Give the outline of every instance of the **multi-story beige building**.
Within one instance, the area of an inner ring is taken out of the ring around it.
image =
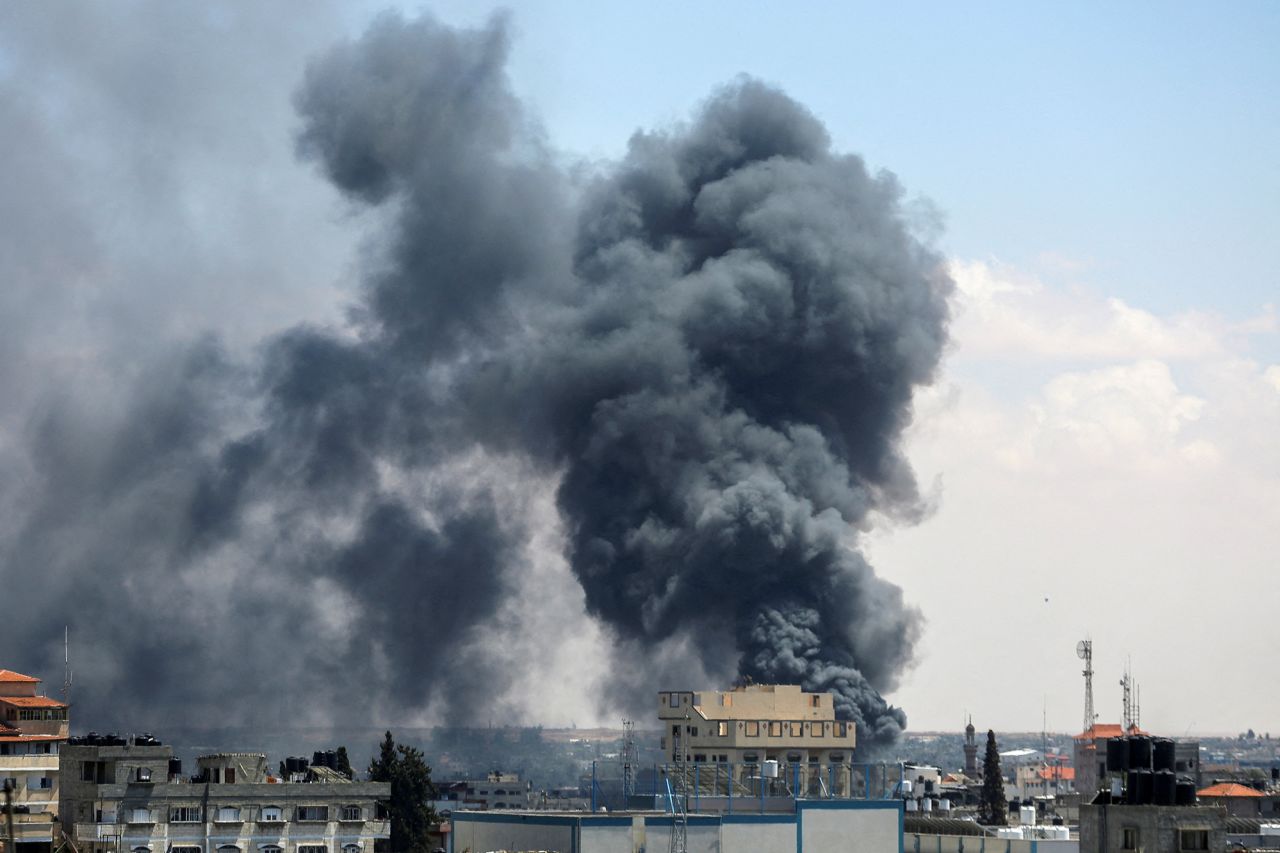
[[[0,788],[6,779],[13,788],[15,846],[22,852],[37,853],[51,848],[59,793],[59,753],[68,736],[67,704],[39,694],[40,679],[7,670],[0,670]]]
[[[663,726],[662,748],[669,763],[730,765],[739,781],[773,772],[775,765],[782,780],[798,781],[805,790],[824,784],[836,788],[836,780],[847,780],[856,740],[855,724],[835,719],[834,696],[829,693],[806,693],[797,685],[761,685],[751,684],[724,691],[667,691],[659,694],[658,715]]]
[[[389,783],[352,782],[329,768],[317,767],[279,779],[269,774],[266,756],[260,753],[224,753],[199,757],[196,775],[184,778],[170,748],[151,739],[107,737],[74,738],[62,751],[62,763],[66,773],[61,790],[60,809],[62,828],[78,853],[373,853],[375,840],[389,838],[389,825],[380,805],[390,797]]]

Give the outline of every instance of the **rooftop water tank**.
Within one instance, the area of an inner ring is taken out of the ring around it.
[[[1129,769],[1151,769],[1152,763],[1152,740],[1149,736],[1135,735],[1128,738],[1129,751],[1128,762]]]
[[[1114,737],[1107,740],[1106,770],[1111,773],[1123,772],[1128,769],[1128,740],[1123,737]]]
[[[1175,771],[1176,749],[1175,742],[1169,738],[1154,738],[1153,743],[1153,769],[1157,771]]]
[[[1158,770],[1153,773],[1153,797],[1152,801],[1155,805],[1172,806],[1176,803],[1176,776],[1171,770]]]

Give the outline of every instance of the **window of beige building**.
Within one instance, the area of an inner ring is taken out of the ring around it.
[[[790,722],[790,736],[793,737],[798,738],[803,736],[803,722]]]
[[[745,736],[750,737],[758,737],[760,733],[759,721],[747,721],[745,724]]]
[[[721,737],[727,737],[729,733],[729,723],[726,721],[721,721],[717,723],[717,734]]]
[[[1181,830],[1179,834],[1179,847],[1181,851],[1205,851],[1209,850],[1209,832],[1205,829],[1193,829],[1191,830]]]
[[[769,737],[782,737],[782,723],[779,721],[774,721],[769,723]]]

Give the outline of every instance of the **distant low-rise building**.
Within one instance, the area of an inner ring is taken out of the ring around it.
[[[1273,794],[1267,794],[1252,787],[1232,782],[1224,782],[1207,787],[1197,792],[1197,799],[1204,804],[1221,806],[1228,815],[1242,817],[1261,817],[1274,815],[1277,797]]]
[[[1048,764],[1035,766],[1021,766],[1016,768],[1014,783],[1011,792],[1014,797],[1025,800],[1040,797],[1052,797],[1063,796],[1074,792],[1075,768],[1061,764]]]
[[[1088,729],[1074,737],[1073,764],[1075,768],[1075,787],[1087,801],[1100,789],[1106,776],[1106,745],[1108,740],[1114,737],[1146,734],[1135,726],[1131,726],[1127,731],[1119,724],[1096,723]]]
[[[834,787],[835,781],[846,777],[856,743],[854,723],[835,719],[834,695],[827,693],[806,693],[797,685],[751,685],[720,691],[663,691],[658,698],[658,715],[663,728],[662,748],[667,762],[685,764],[715,764],[731,766],[739,783],[758,773],[766,763],[775,762],[781,774],[804,790]]]
[[[170,748],[149,737],[128,738],[108,737],[72,738],[61,754],[64,777],[59,804],[62,829],[78,853],[361,853],[373,853],[374,841],[389,838],[389,825],[381,806],[390,796],[390,784],[352,781],[329,768],[314,768],[280,779],[269,774],[264,753],[221,753],[199,757],[195,776],[185,777]]]
[[[436,782],[437,798],[432,805],[439,814],[461,809],[484,810],[522,809],[535,807],[530,784],[521,780],[519,774],[494,771],[482,779]]]

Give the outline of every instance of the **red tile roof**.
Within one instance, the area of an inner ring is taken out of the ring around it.
[[[46,697],[40,696],[0,696],[0,703],[8,704],[23,707],[34,707],[63,708],[67,707],[65,703]]]
[[[1052,766],[1040,768],[1039,775],[1041,779],[1048,780],[1055,779],[1065,781],[1073,781],[1075,778],[1075,768],[1068,766]]]
[[[38,683],[40,679],[25,675],[5,669],[0,669],[0,682]]]
[[[1133,725],[1128,731],[1124,730],[1120,724],[1109,724],[1095,723],[1091,728],[1075,736],[1075,740],[1092,740],[1123,736],[1127,734],[1132,735],[1145,735],[1150,734]]]
[[[1197,792],[1197,796],[1202,797],[1262,797],[1263,794],[1250,787],[1234,783],[1221,783],[1204,789]]]

